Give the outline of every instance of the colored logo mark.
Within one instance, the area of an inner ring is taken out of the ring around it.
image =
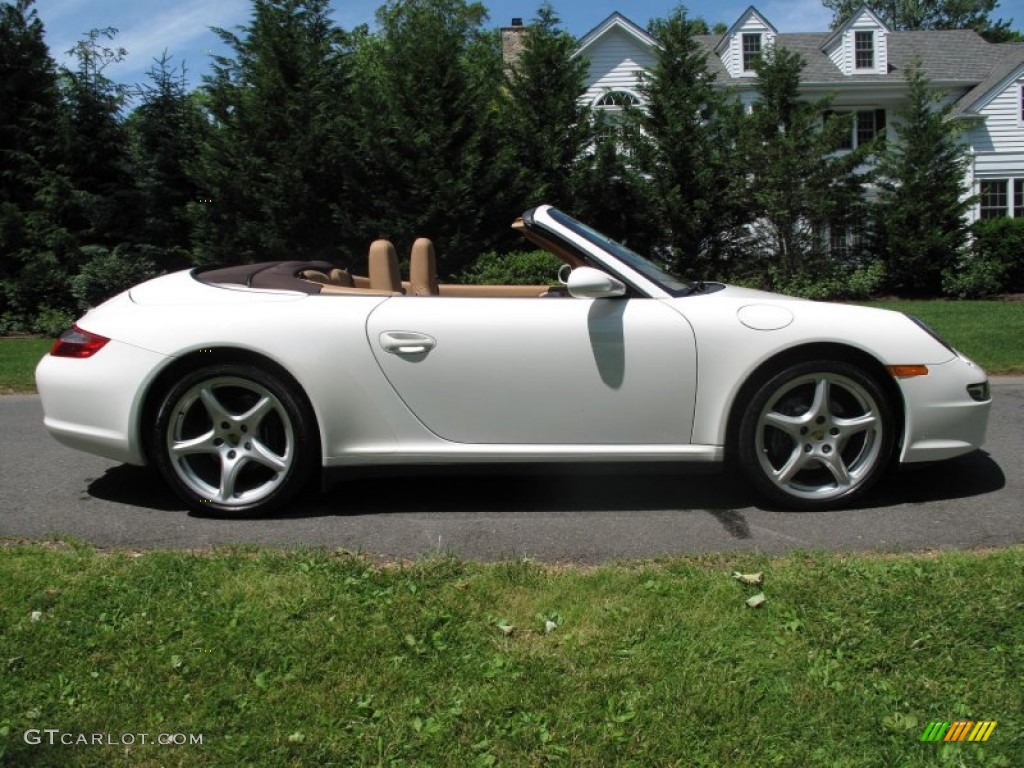
[[[951,742],[978,742],[987,741],[995,728],[997,721],[955,721],[951,723],[947,721],[931,721],[919,740],[927,742],[936,742],[940,741]]]

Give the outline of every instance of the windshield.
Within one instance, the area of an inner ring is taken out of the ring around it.
[[[680,296],[692,292],[693,284],[667,271],[662,267],[647,259],[612,239],[556,209],[552,208],[547,213],[556,221],[593,244],[610,253],[623,263],[673,296]]]

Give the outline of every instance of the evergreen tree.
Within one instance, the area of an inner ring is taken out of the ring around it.
[[[334,259],[351,244],[350,211],[359,203],[346,172],[350,150],[350,121],[349,36],[331,22],[328,0],[253,0],[252,21],[237,34],[216,30],[234,55],[216,57],[212,74],[206,78],[206,102],[212,123],[195,172],[200,197],[190,207],[196,223],[197,257],[205,261],[238,262],[278,259]]]
[[[894,128],[895,136],[882,158],[879,171],[880,194],[877,207],[881,251],[885,254],[892,289],[902,294],[936,295],[940,292],[942,271],[954,264],[967,246],[968,230],[965,217],[974,200],[968,195],[966,147],[958,140],[963,128],[949,118],[954,105],[942,103],[941,93],[930,88],[920,65],[908,69],[909,105]]]
[[[148,72],[150,82],[142,88],[141,103],[128,119],[128,127],[131,134],[136,182],[141,196],[142,218],[138,235],[140,242],[153,246],[165,267],[183,266],[191,243],[191,225],[187,208],[200,198],[200,192],[189,172],[200,150],[207,127],[197,100],[187,92],[186,73],[184,65],[178,70],[171,67],[166,51]]]
[[[731,189],[734,157],[728,132],[731,123],[722,119],[727,96],[715,83],[715,76],[707,67],[706,54],[694,35],[706,32],[706,22],[688,19],[683,8],[678,8],[667,19],[654,22],[651,30],[660,45],[655,54],[655,65],[641,87],[648,103],[640,118],[640,164],[651,184],[651,201],[665,233],[662,243],[669,258],[680,272],[709,277],[723,267],[717,263],[723,241],[739,215],[736,196]]]
[[[575,56],[577,41],[560,26],[560,21],[551,6],[545,2],[526,31],[522,54],[506,74],[508,98],[505,105],[509,175],[517,180],[511,202],[524,208],[546,202],[572,211],[576,203],[574,191],[580,158],[593,140],[589,108],[581,103],[588,66],[586,58]]]
[[[59,129],[61,115],[56,69],[45,43],[43,25],[32,6],[34,0],[17,0],[0,4],[0,117],[0,330],[26,329],[45,301],[57,311],[70,300],[63,288],[68,277],[62,266],[65,254],[73,244],[70,233],[63,227],[63,213],[70,197],[70,186],[60,170],[63,157]]]
[[[864,180],[857,173],[871,147],[863,146],[846,154],[836,154],[852,128],[846,116],[833,116],[822,122],[831,102],[826,98],[811,103],[800,98],[799,79],[805,63],[802,56],[781,46],[767,51],[756,64],[758,98],[744,124],[740,147],[746,185],[745,200],[753,226],[753,256],[770,260],[770,266],[784,278],[814,272],[823,266],[829,225],[845,219],[861,204]]]
[[[643,255],[656,258],[656,250],[663,227],[658,218],[649,183],[634,161],[632,150],[638,143],[638,120],[630,118],[624,121],[616,117],[611,120],[599,112],[595,117],[595,138],[591,149],[585,156],[578,173],[577,204],[579,209],[573,213],[583,220],[594,224],[605,234]]]
[[[436,244],[441,274],[453,274],[499,242],[511,240],[508,227],[522,206],[509,210],[507,168],[500,155],[502,65],[498,35],[483,28],[487,13],[482,5],[461,0],[395,0],[378,9],[379,34],[363,37],[359,53],[358,130],[353,132],[364,185],[370,191],[360,205],[369,215],[365,235],[389,237],[403,255],[417,236],[431,237]]]
[[[76,68],[62,70],[61,79],[65,116],[64,125],[66,153],[65,161],[76,202],[73,219],[69,224],[82,244],[112,246],[135,240],[139,220],[139,201],[132,175],[128,136],[122,116],[127,96],[126,89],[104,76],[104,70],[110,65],[121,61],[127,54],[125,48],[109,48],[103,41],[112,41],[118,32],[115,28],[93,29],[69,51],[76,60]]]

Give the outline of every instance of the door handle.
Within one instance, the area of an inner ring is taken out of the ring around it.
[[[389,353],[401,355],[419,355],[427,353],[436,346],[436,340],[428,335],[414,332],[398,331],[381,332],[379,339],[382,348]]]

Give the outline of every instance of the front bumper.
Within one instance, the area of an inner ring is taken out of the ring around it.
[[[964,454],[980,448],[985,441],[991,398],[978,402],[968,394],[967,386],[987,382],[987,377],[983,370],[967,358],[959,356],[942,365],[930,365],[928,375],[898,379],[905,405],[905,434],[900,459],[901,463],[911,463],[943,460]]]

